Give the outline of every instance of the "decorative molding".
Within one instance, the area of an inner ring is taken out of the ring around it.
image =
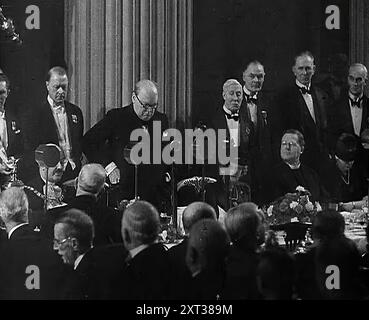
[[[125,106],[131,102],[131,96],[134,85],[140,79],[148,78],[158,83],[159,91],[159,110],[165,112],[168,116],[171,126],[183,129],[191,124],[192,82],[192,25],[193,13],[192,0],[65,0],[65,56],[68,66],[70,85],[69,99],[81,107],[85,118],[85,128],[88,129],[103,117],[106,111],[113,108]]]

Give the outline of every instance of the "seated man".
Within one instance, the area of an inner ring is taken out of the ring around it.
[[[170,299],[171,298],[180,299],[185,299],[189,297],[188,286],[191,281],[191,274],[186,264],[186,252],[188,244],[188,233],[192,226],[198,221],[202,219],[211,219],[216,220],[216,214],[214,209],[208,204],[201,202],[193,202],[183,211],[182,220],[185,233],[185,239],[179,244],[170,248],[168,252],[168,255],[171,262],[172,272],[177,281],[173,282],[173,287]]]
[[[170,278],[170,273],[165,271],[171,268],[167,252],[163,244],[157,242],[159,232],[160,224],[159,214],[155,207],[146,201],[137,201],[125,209],[122,220],[122,235],[125,247],[129,250],[129,256],[124,271],[123,280],[121,284],[122,290],[122,298],[129,300],[158,300],[167,299],[169,294]]]
[[[104,168],[99,164],[85,164],[82,168],[77,181],[77,186],[76,197],[69,202],[69,207],[81,210],[89,215],[93,220],[95,228],[94,246],[99,245],[115,243],[122,243],[121,230],[121,213],[115,211],[115,210],[104,205],[98,201],[98,196],[103,190],[106,179],[106,173]]]
[[[60,299],[66,277],[66,271],[63,265],[62,261],[52,249],[49,241],[41,237],[39,232],[35,232],[30,226],[28,222],[28,202],[26,194],[20,188],[12,187],[0,193],[0,214],[1,218],[5,224],[9,240],[1,244],[0,249],[0,280],[1,284],[0,289],[0,299]]]
[[[292,129],[285,132],[281,141],[280,153],[282,161],[283,162],[274,167],[274,188],[273,197],[274,199],[284,195],[290,192],[295,192],[297,186],[301,186],[308,190],[312,195],[313,201],[318,201],[321,196],[321,190],[319,178],[315,171],[300,162],[300,157],[304,150],[305,141],[303,135],[297,130]]]
[[[53,209],[56,212],[67,204],[63,202],[62,190],[59,186],[64,170],[66,164],[66,160],[62,151],[57,145],[51,144],[46,145],[42,145],[37,148],[40,152],[48,152],[52,149],[51,153],[55,153],[59,152],[60,156],[60,160],[56,165],[48,167],[46,166],[45,162],[40,159],[37,161],[39,168],[39,175],[30,181],[28,185],[24,186],[25,191],[28,197],[31,209],[29,215],[31,225],[39,227],[44,223],[44,211]],[[46,207],[45,209],[46,189],[46,180],[47,182],[47,196]],[[49,236],[50,232],[48,232]]]
[[[211,219],[202,219],[193,225],[190,231],[187,249],[186,260],[187,265],[192,275],[191,288],[191,295],[189,298],[193,300],[215,300],[220,298],[223,291],[225,276],[225,263],[229,250],[230,240],[225,230],[218,222]]]
[[[367,182],[363,174],[363,169],[359,162],[355,161],[358,151],[358,143],[357,139],[353,134],[343,133],[337,141],[334,155],[327,164],[324,171],[322,170],[321,180],[329,195],[330,202],[338,203],[342,202],[357,201],[362,199],[366,195],[368,190],[367,186]]]
[[[225,218],[225,227],[231,239],[232,243],[227,261],[227,273],[223,298],[230,299],[258,299],[259,297],[256,280],[256,272],[259,259],[259,246],[264,243],[265,235],[265,231],[260,214],[257,207],[254,203],[245,203],[229,210]]]

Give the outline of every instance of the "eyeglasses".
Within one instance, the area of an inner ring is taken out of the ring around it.
[[[293,147],[297,147],[299,146],[298,143],[294,142],[281,141],[283,142],[280,144],[284,147],[289,147],[289,148]]]
[[[136,93],[135,92],[135,96],[142,107],[146,110],[150,109],[155,110],[157,110],[155,109],[159,106],[156,104],[151,105],[149,104],[143,104]]]
[[[54,238],[53,241],[53,246],[58,248],[63,244],[67,242],[67,241],[72,239],[71,237],[67,237],[67,238],[60,240]]]

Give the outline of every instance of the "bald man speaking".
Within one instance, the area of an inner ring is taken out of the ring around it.
[[[120,184],[119,200],[126,199],[133,199],[135,195],[135,183],[134,166],[128,163],[124,157],[124,149],[130,142],[131,133],[136,129],[142,129],[147,130],[151,137],[150,150],[152,150],[153,142],[153,123],[157,121],[161,123],[161,128],[162,132],[168,128],[168,120],[165,114],[157,111],[158,105],[158,90],[157,86],[153,81],[147,80],[141,80],[136,84],[131,97],[132,103],[127,107],[113,109],[108,112],[105,117],[87,132],[83,138],[83,151],[90,162],[100,163],[105,168],[109,181],[113,184]],[[158,207],[160,204],[158,193],[162,189],[161,185],[164,180],[164,167],[159,164],[142,164],[138,166],[138,194],[141,199],[148,201]]]

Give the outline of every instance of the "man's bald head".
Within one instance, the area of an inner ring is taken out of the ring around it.
[[[97,196],[103,188],[106,180],[106,172],[104,168],[99,164],[91,163],[93,164],[87,164],[83,166],[78,177],[77,195],[81,194],[86,193],[92,194]]]
[[[183,226],[186,233],[189,231],[192,226],[193,225],[198,221],[202,219],[211,219],[216,220],[216,213],[213,207],[212,208],[209,204],[202,202],[194,202],[187,206],[183,213],[182,218]]]

